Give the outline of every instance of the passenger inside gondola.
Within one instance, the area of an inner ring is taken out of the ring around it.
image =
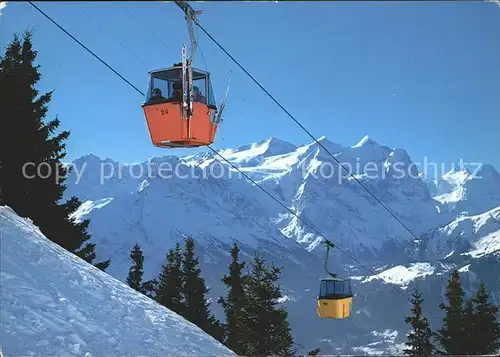
[[[183,98],[183,87],[181,82],[177,81],[172,83],[172,91],[171,95],[168,99],[169,102],[182,102]]]
[[[194,86],[193,89],[193,101],[195,102],[199,102],[203,104],[206,104],[206,97],[202,95],[199,88],[196,86]]]
[[[166,99],[162,94],[162,93],[161,89],[157,88],[154,88],[151,95],[150,102],[154,102],[156,103],[165,101]]]

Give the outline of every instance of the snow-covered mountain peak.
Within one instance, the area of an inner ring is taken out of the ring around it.
[[[95,154],[91,152],[78,158],[73,161],[76,162],[90,162],[95,161],[99,162],[103,160],[102,158]]]
[[[442,232],[451,235],[456,235],[457,230],[463,232],[466,228],[470,229],[470,233],[479,234],[483,231],[493,228],[499,230],[500,230],[500,207],[497,207],[491,210],[477,215],[469,216],[463,216],[459,217],[454,221],[442,228]]]
[[[393,177],[400,178],[421,179],[417,166],[411,164],[413,163],[409,155],[404,149],[397,148],[390,152],[384,164],[387,173],[391,173]]]
[[[108,163],[117,163],[117,162],[108,157],[104,158],[102,158],[94,153],[90,153],[88,154],[80,157],[74,160],[73,163],[77,165],[86,163],[88,165],[97,165],[103,162]]]
[[[266,156],[273,156],[285,154],[289,153],[297,148],[297,146],[289,142],[279,139],[275,137],[271,137],[267,139],[257,142],[256,145],[266,148]]]
[[[448,193],[464,185],[467,181],[480,180],[486,180],[496,182],[500,185],[500,174],[493,165],[485,163],[487,164],[477,164],[474,168],[458,167],[454,167],[447,172],[442,175],[438,183],[438,187],[444,183],[445,185],[440,188],[443,190],[447,189],[449,191],[441,193]]]
[[[370,147],[376,147],[380,145],[374,140],[367,135],[365,135],[358,143],[350,147],[353,147],[351,148]]]
[[[392,151],[389,147],[380,145],[370,137],[366,136],[356,144],[344,150],[339,157],[342,160],[340,161],[349,162],[351,165],[355,163],[364,166],[368,163],[374,163],[379,164],[384,161],[391,152]],[[362,174],[359,171],[358,174]]]
[[[471,173],[469,169],[468,168],[454,167],[442,175],[440,179],[446,183],[451,187],[455,189],[457,188],[465,182],[469,177]],[[439,181],[438,184],[439,186]]]
[[[225,149],[219,150],[219,153],[229,161],[239,166],[250,166],[259,165],[264,160],[269,157],[277,156],[287,154],[294,151],[297,147],[290,143],[274,137],[271,137],[264,140],[241,146],[235,149]]]
[[[310,143],[301,147],[300,149],[302,153],[310,152],[314,152],[319,151],[320,156],[331,159],[330,155],[326,151],[333,155],[336,155],[346,149],[343,146],[330,140],[325,136],[321,136],[321,137]]]
[[[453,165],[453,167],[448,171],[442,175],[443,178],[450,177],[450,178],[457,175],[465,175],[470,174],[470,170],[466,167],[457,166]]]
[[[339,144],[330,140],[325,136],[322,136],[317,139],[312,141],[311,144],[316,144],[316,141],[327,148],[328,149],[327,145],[328,146],[335,147],[337,148],[338,147],[342,148],[343,147]]]
[[[396,148],[388,155],[388,159],[386,160],[393,162],[401,162],[407,164],[411,163],[412,161],[409,155],[406,151],[406,150],[400,148]]]
[[[479,179],[485,179],[495,181],[500,185],[500,175],[493,165],[489,164],[482,164],[478,171],[477,172],[474,176]]]
[[[422,235],[424,244],[429,252],[433,252],[434,257],[447,258],[452,261],[459,255],[467,255],[473,257],[478,257],[500,252],[500,205],[491,210],[474,215],[463,215],[459,216],[447,224],[432,230]]]
[[[436,200],[445,205],[444,209],[457,215],[464,215],[466,216],[479,214],[492,209],[500,205],[500,175],[496,169],[490,164],[477,164],[470,168],[458,167],[454,167],[449,171],[442,175],[438,180],[433,193]]]

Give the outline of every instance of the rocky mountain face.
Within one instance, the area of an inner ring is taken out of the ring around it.
[[[409,295],[416,284],[424,293],[426,314],[433,323],[440,324],[439,304],[450,268],[460,267],[467,290],[475,289],[480,278],[485,280],[495,299],[500,300],[500,174],[490,165],[484,165],[475,172],[454,170],[433,181],[421,175],[405,150],[383,146],[367,136],[353,147],[344,147],[323,137],[317,141],[333,155],[335,160],[316,142],[301,147],[273,138],[232,149],[219,150],[220,154],[260,186],[253,185],[239,172],[211,152],[184,157],[164,156],[136,164],[124,164],[90,155],[75,160],[67,182],[66,197],[77,196],[84,202],[75,219],[91,218],[92,239],[97,245],[98,259],[113,259],[108,272],[120,280],[125,280],[129,266],[129,253],[135,243],[140,243],[145,255],[145,279],[157,274],[168,250],[186,234],[196,239],[204,273],[213,297],[225,293],[220,279],[226,271],[232,242],[238,242],[248,262],[257,250],[284,269],[281,281],[295,339],[305,352],[318,346],[326,353],[398,353],[407,330],[404,320],[410,309]],[[353,317],[347,320],[320,320],[316,314],[316,297],[319,279],[325,276],[323,265],[325,250],[321,242],[324,236],[342,249],[331,251],[330,269],[351,279],[356,296],[353,300]],[[220,311],[213,302],[214,311]]]

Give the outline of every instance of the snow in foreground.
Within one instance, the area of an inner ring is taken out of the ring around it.
[[[140,294],[114,278],[64,250],[44,237],[36,226],[17,216],[9,207],[0,207],[1,287],[1,320],[0,343],[4,356],[82,356],[86,357],[109,356],[152,356],[211,355],[235,355],[201,330],[178,315]]]

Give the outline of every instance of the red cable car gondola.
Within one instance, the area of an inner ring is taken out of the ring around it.
[[[175,1],[185,11],[191,42],[191,58],[187,58],[185,45],[182,51],[182,61],[169,68],[154,70],[149,73],[149,85],[145,100],[142,105],[153,145],[159,147],[167,148],[182,147],[186,148],[211,145],[214,141],[218,124],[221,120],[226,98],[222,102],[219,111],[216,105],[215,98],[210,79],[210,73],[191,67],[194,54],[197,44],[192,27],[192,22],[198,12],[194,11],[185,1]]]
[[[214,142],[218,121],[217,109],[210,80],[210,73],[192,68],[188,65],[179,64],[169,68],[151,71],[148,92],[143,108],[153,144],[158,147],[196,147],[209,145]]]

